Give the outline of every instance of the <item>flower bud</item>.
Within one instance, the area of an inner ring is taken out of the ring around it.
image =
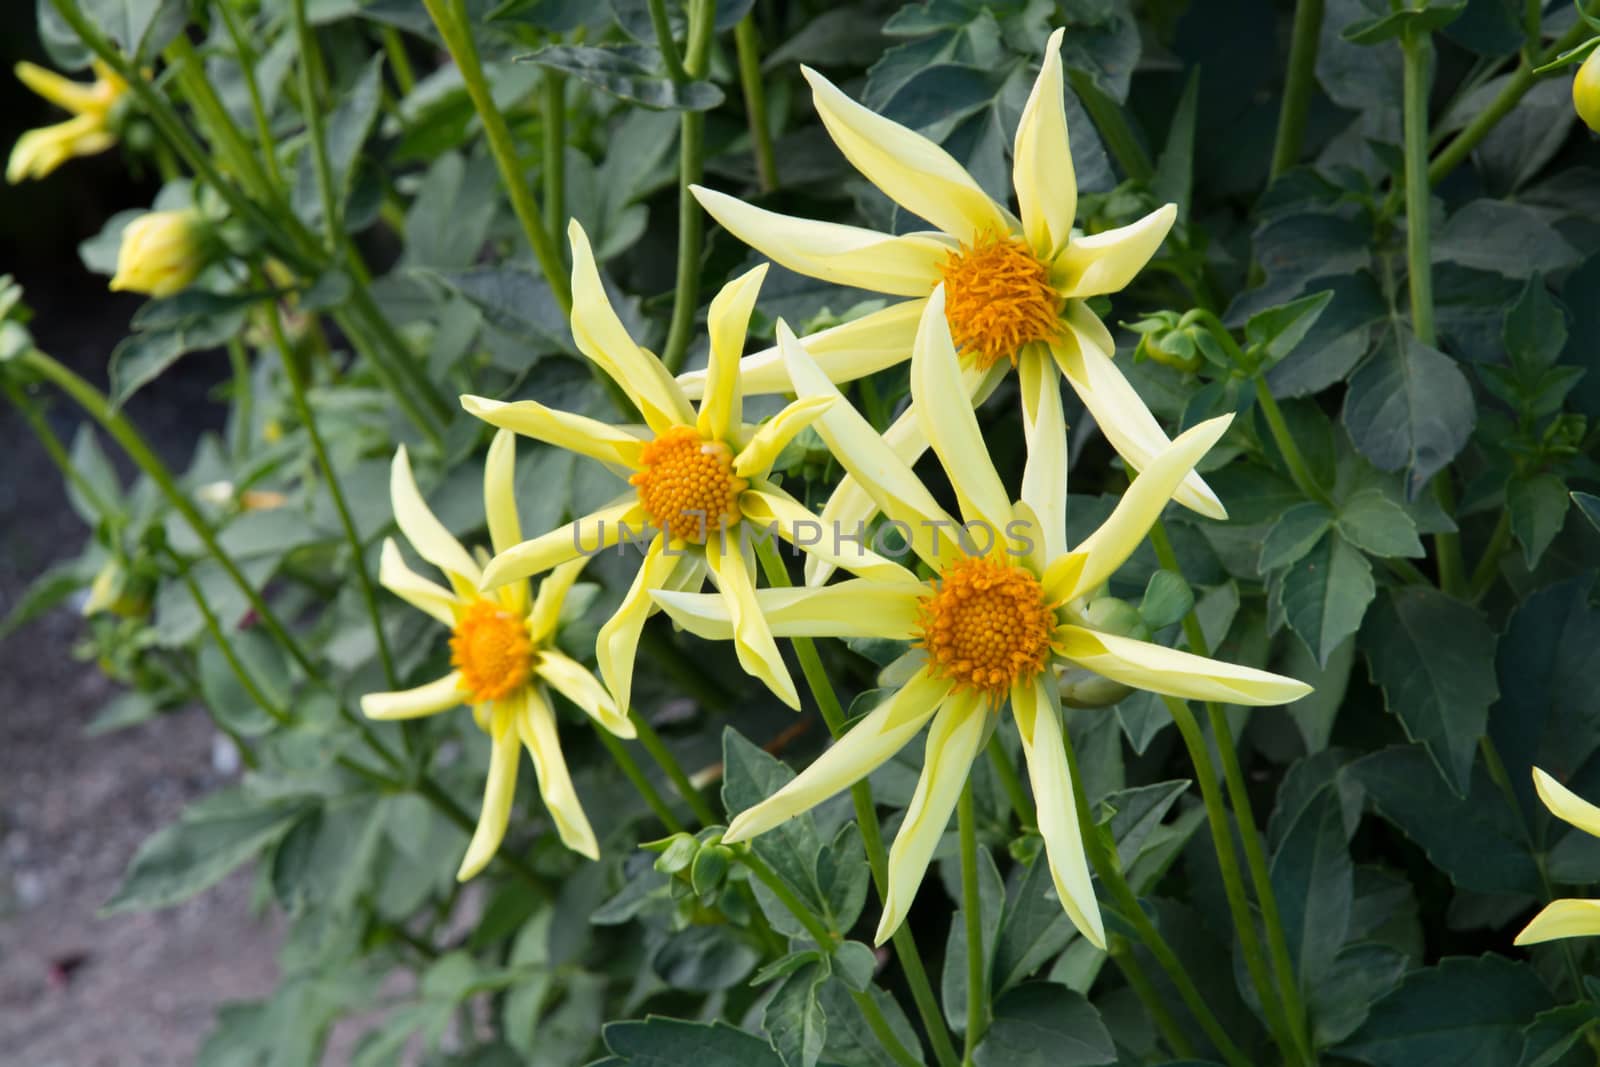
[[[1118,636],[1128,637],[1140,640],[1149,640],[1150,632],[1138,610],[1132,605],[1116,597],[1104,596],[1093,600],[1080,614],[1082,625],[1094,630]]]
[[[1063,705],[1076,708],[1103,708],[1120,702],[1134,691],[1129,687],[1082,668],[1058,669],[1057,677]]]
[[[1574,78],[1572,89],[1574,108],[1581,120],[1593,131],[1600,133],[1600,48],[1591,51],[1580,67]]]
[[[696,892],[703,894],[719,888],[722,884],[730,868],[733,855],[732,850],[720,844],[710,844],[700,849],[692,862],[690,870],[690,882]]]
[[[111,290],[142,292],[158,298],[171,296],[186,288],[207,264],[205,226],[198,211],[186,209],[147,213],[132,221],[123,231],[116,272],[110,283]]]

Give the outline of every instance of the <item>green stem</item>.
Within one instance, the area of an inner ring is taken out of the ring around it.
[[[1173,1054],[1186,1059],[1194,1057],[1194,1048],[1171,1014],[1125,938],[1112,934],[1108,939],[1107,953],[1144,1007]]]
[[[1315,66],[1324,11],[1324,0],[1298,0],[1295,11],[1287,75],[1269,176],[1275,178],[1295,164],[1302,150],[1307,113],[1315,81]]]
[[[461,73],[516,216],[549,286],[564,314],[570,313],[572,300],[570,286],[559,252],[541,220],[541,213],[530,183],[526,180],[507,121],[495,102],[473,38],[463,0],[422,0]]]
[[[672,34],[670,23],[664,0],[647,0],[647,5],[659,49],[670,80],[676,85],[681,85],[689,80]]]
[[[275,141],[256,75],[256,55],[230,4],[223,3],[216,6],[235,49],[236,56],[249,99],[260,153],[273,184],[281,187],[283,181],[277,158]]]
[[[250,452],[254,415],[252,372],[248,352],[238,338],[228,340],[227,348],[232,374],[232,392],[234,431],[231,447],[235,457],[240,458],[247,456]],[[268,307],[268,314],[276,316],[276,307]]]
[[[1258,374],[1253,378],[1256,397],[1274,441],[1283,457],[1292,479],[1303,494],[1330,509],[1334,507],[1332,499],[1319,483],[1311,471],[1310,467],[1288,427],[1282,412],[1263,375]]]
[[[751,11],[736,25],[735,38],[742,91],[746,107],[760,190],[766,193],[774,190],[778,184],[778,173],[760,61],[760,45],[758,31]]]
[[[1070,737],[1063,732],[1063,741],[1082,838],[1087,856],[1102,884],[1110,894],[1120,916],[1133,927],[1136,935],[1171,981],[1198,1024],[1231,1067],[1250,1067],[1250,1060],[1238,1049],[1207,1004],[1181,961],[1147,915],[1122,871],[1115,855],[1108,851],[1098,833]],[[1188,1055],[1183,1048],[1174,1043],[1173,1052],[1178,1055]],[[1158,1016],[1152,1014],[1164,1031],[1171,1024],[1163,1025]]]
[[[381,32],[382,43],[397,85],[402,96],[409,96],[414,89],[416,80],[414,70],[399,31],[394,26],[384,26]]]
[[[840,935],[830,929],[824,921],[791,890],[781,877],[750,848],[742,847],[739,851],[740,860],[758,880],[762,882],[806,930],[822,951],[831,955],[840,943]],[[848,992],[882,1048],[902,1067],[922,1067],[922,1060],[902,1043],[889,1024],[870,992],[858,992],[852,989]]]
[[[902,923],[890,940],[905,975],[919,1015],[941,1067],[956,1067],[960,1060],[909,925]],[[832,737],[838,738],[845,733],[845,713],[811,638],[797,637],[791,639],[809,690]],[[885,898],[887,883],[887,856],[869,782],[863,779],[851,786],[851,798],[879,901]],[[792,584],[781,557],[771,542],[761,541],[755,550],[770,587],[787,588]]]
[[[271,180],[257,156],[218,98],[198,54],[187,37],[180,34],[168,47],[169,57],[177,73],[177,82],[183,92],[192,102],[218,147],[220,156],[230,161],[239,178],[258,194],[271,189]]]
[[[202,618],[205,627],[241,686],[249,697],[278,725],[287,725],[293,721],[292,715],[268,698],[239,657],[224,633],[219,622],[191,573],[186,561],[168,548],[167,554],[176,567]]]
[[[83,475],[72,461],[70,455],[39,410],[29,399],[19,385],[8,375],[0,373],[0,386],[28,424],[65,480],[75,487],[98,515],[109,518],[113,513],[113,507]]]
[[[1436,344],[1432,287],[1430,240],[1430,186],[1428,174],[1428,101],[1431,42],[1427,32],[1408,26],[1401,38],[1403,57],[1403,108],[1408,277],[1412,323],[1416,338],[1430,347]]]
[[[670,324],[661,359],[670,372],[677,373],[685,357],[696,314],[703,235],[699,205],[690,188],[702,178],[705,114],[701,111],[685,111],[680,120],[680,149],[678,195],[679,226],[676,281]],[[691,80],[702,77],[706,72],[714,24],[714,0],[688,0],[689,22],[687,47],[682,66],[684,77]],[[674,47],[671,38],[660,41],[663,54]]]
[[[351,554],[351,563],[369,617],[386,683],[390,689],[398,688],[399,681],[383,624],[377,589],[367,566],[365,548],[355,523],[335,465],[331,459],[317,423],[315,413],[310,402],[303,368],[284,331],[275,304],[269,304],[266,317],[286,376],[289,381],[296,412],[307,433]],[[257,284],[265,287],[265,279],[257,274]]]
[[[1017,768],[1001,740],[1000,731],[994,731],[987,746],[991,762],[1023,829],[1031,831],[1037,827],[1037,815],[1032,801],[1024,787]]]
[[[622,741],[603,728],[597,728],[595,732],[622,772],[669,833],[683,832],[684,825],[645,774]]]
[[[548,67],[543,73],[542,95],[543,101],[542,143],[543,147],[544,223],[545,232],[551,234],[562,233],[566,216],[565,199],[565,77],[561,72]]]
[[[335,190],[331,164],[327,149],[323,115],[316,93],[313,57],[319,53],[306,16],[306,0],[292,0],[291,8],[300,59],[299,65],[299,87],[303,116],[306,124],[315,177],[321,203],[325,246],[330,255],[336,255],[340,247],[342,230],[341,205]]]
[[[1163,700],[1178,727],[1196,772],[1230,911],[1246,965],[1271,1031],[1286,1062],[1297,1062],[1297,1043],[1283,1013],[1283,1007],[1258,938],[1253,915],[1240,872],[1241,868],[1234,845],[1232,825],[1218,785],[1218,777],[1200,726],[1185,701],[1163,695]]]
[[[1459,533],[1455,531],[1444,531],[1433,535],[1440,589],[1448,594],[1459,598],[1467,591],[1464,576],[1465,567],[1460,545]],[[1436,499],[1446,515],[1456,515],[1454,491],[1447,468],[1438,472],[1432,480],[1432,489]]]
[[[1498,567],[1500,559],[1510,543],[1512,533],[1509,510],[1502,509],[1495,527],[1478,563],[1474,569],[1469,584],[1469,600],[1475,603],[1483,597],[1493,585],[1498,575]]]
[[[1265,852],[1236,747],[1222,706],[1206,701],[1207,721],[1217,746],[1232,807],[1262,918],[1273,968],[1284,1007],[1285,1018],[1300,1053],[1307,1063],[1315,1061],[1306,1027],[1306,1015],[1287,942]],[[1158,518],[1148,535],[1161,567],[1179,572],[1179,564],[1163,523]],[[1191,653],[1208,658],[1211,652],[1197,613],[1192,608],[1181,621]]]
[[[703,826],[714,825],[720,821],[716,813],[699,790],[695,788],[690,778],[660,736],[643,716],[636,711],[632,711],[629,716],[636,729],[638,741],[669,780],[695,816]]]
[[[958,805],[962,895],[962,910],[965,928],[967,956],[967,995],[963,1063],[970,1066],[976,1048],[988,1026],[988,993],[984,962],[982,911],[977,865],[976,819],[970,775],[961,792]]]

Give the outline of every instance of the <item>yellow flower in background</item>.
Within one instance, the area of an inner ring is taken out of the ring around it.
[[[560,745],[549,689],[555,689],[613,735],[631,739],[636,731],[591,673],[553,645],[564,600],[586,561],[580,559],[552,571],[533,597],[527,581],[510,582],[489,596],[478,592],[482,575],[478,564],[427,507],[414,480],[404,446],[397,451],[391,471],[391,499],[397,525],[418,554],[444,572],[451,588],[444,588],[409,569],[392,537],[384,542],[379,581],[391,592],[451,628],[452,671],[440,679],[412,690],[369,694],[362,699],[362,712],[376,720],[420,718],[468,703],[478,726],[491,737],[492,753],[480,818],[457,875],[463,881],[479,873],[494,855],[505,835],[514,795],[522,746],[532,758],[542,798],[566,847],[597,860],[598,845],[572,784]],[[486,460],[484,496],[491,541],[500,551],[522,539],[514,497],[515,435],[503,431],[495,436]]]
[[[1514,943],[1520,946],[1567,938],[1600,934],[1600,900],[1584,899],[1558,899],[1545,906],[1516,937]],[[1591,835],[1600,837],[1600,808],[1584,800],[1562,785],[1546,772],[1535,767],[1532,774],[1537,793],[1549,811],[1559,819]]]
[[[938,227],[937,231],[892,236],[861,228],[783,216],[699,186],[693,191],[712,218],[762,254],[796,272],[909,300],[807,338],[804,345],[830,380],[839,384],[906,360],[926,301],[936,286],[944,284],[946,321],[961,354],[960,394],[981,403],[1008,369],[1016,367],[1031,446],[1064,451],[1066,443],[1036,430],[1063,373],[1111,444],[1134,469],[1144,470],[1168,444],[1168,436],[1112,361],[1115,341],[1084,300],[1120,290],[1146,265],[1172,226],[1177,210],[1171,203],[1130,225],[1088,237],[1072,230],[1078,191],[1067,137],[1059,29],[1052,36],[1014,138],[1013,182],[1021,217],[993,201],[959,163],[935,143],[852,101],[818,73],[804,67],[818,112],[838,148],[863,175],[906,210]],[[744,387],[750,393],[790,391],[792,385],[776,347],[744,360]],[[871,513],[870,494],[854,479],[846,479],[829,502],[823,521],[853,522]],[[898,458],[910,463],[928,446],[915,414],[908,411],[884,434]],[[1197,474],[1189,474],[1175,493],[1176,501],[1212,518],[1226,517],[1220,502]],[[704,386],[702,372],[681,378],[691,395]],[[821,565],[807,564],[814,583],[827,575]]]
[[[113,146],[118,140],[111,127],[112,110],[128,91],[127,83],[97,59],[92,66],[97,79],[91,83],[75,82],[47,69],[25,62],[16,64],[15,74],[26,86],[40,96],[73,114],[73,119],[26,132],[17,140],[9,159],[6,174],[7,181],[13,185],[30,178],[43,178],[72,158],[97,154]]]
[[[123,230],[116,271],[109,284],[111,290],[140,292],[159,298],[171,296],[188,287],[206,265],[204,222],[199,210],[190,208],[145,213],[132,221]]]
[[[547,534],[513,546],[501,546],[484,573],[484,588],[493,589],[578,557],[649,540],[639,572],[616,613],[600,630],[596,653],[600,671],[620,709],[629,706],[634,659],[642,628],[655,607],[650,593],[664,589],[699,589],[709,573],[735,623],[733,633],[741,666],[764,681],[790,706],[799,708],[798,694],[755,600],[754,539],[768,531],[817,557],[861,575],[911,577],[902,567],[865,549],[859,542],[834,542],[809,510],[766,478],[786,444],[825,410],[832,398],[818,397],[795,401],[759,427],[744,423],[739,366],[748,322],[766,267],[758,268],[724,286],[709,307],[710,367],[698,413],[658,358],[634,344],[608,301],[585,232],[575,220],[568,227],[573,256],[573,335],[581,352],[618,385],[646,419],[645,427],[615,426],[527,401],[505,403],[474,396],[461,397],[464,408],[486,422],[592,458],[627,476],[631,489],[605,507]]]
[[[1070,918],[1085,936],[1103,948],[1104,932],[1090,882],[1064,747],[1057,672],[1086,670],[1117,683],[1182,698],[1270,706],[1296,700],[1311,690],[1299,681],[1103,631],[1096,626],[1089,599],[1136,549],[1163,508],[1232,419],[1228,415],[1193,427],[1152,458],[1099,530],[1070,551],[1065,542],[1065,472],[1055,448],[1030,448],[1020,503],[1013,504],[991,462],[973,410],[961,390],[962,370],[947,327],[942,289],[936,289],[922,314],[911,365],[912,409],[955,490],[963,524],[944,512],[909,467],[839,394],[825,372],[781,323],[778,339],[800,397],[834,399],[816,427],[842,465],[857,478],[936,576],[930,581],[862,577],[828,586],[760,592],[756,604],[779,636],[875,637],[915,642],[916,648],[886,674],[908,680],[785,788],[734,818],[724,841],[742,841],[764,832],[853,784],[887,761],[929,723],[924,770],[889,859],[889,883],[876,940],[888,939],[903,920],[983,742],[1008,697],[1018,726],[1055,887]],[[663,590],[655,598],[685,629],[711,639],[729,637],[730,617],[717,598]],[[1066,437],[1060,410],[1044,405],[1035,433]]]
[[[1572,87],[1574,108],[1579,117],[1592,131],[1600,133],[1600,48],[1590,52],[1575,75]]]

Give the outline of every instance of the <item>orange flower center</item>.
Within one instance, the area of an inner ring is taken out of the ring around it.
[[[1034,677],[1047,666],[1056,619],[1037,578],[1027,569],[990,559],[967,557],[945,568],[919,606],[920,636],[917,643],[929,653],[931,672],[937,677],[952,679],[958,689],[974,688],[997,700],[1005,697],[1013,683]]]
[[[737,498],[747,487],[749,482],[735,476],[732,469],[733,453],[725,443],[703,439],[693,426],[682,425],[671,428],[643,447],[641,454],[642,469],[628,479],[637,489],[639,500],[657,527],[673,538],[703,545],[710,535],[741,519]]]
[[[473,602],[459,618],[450,640],[452,665],[460,672],[463,684],[476,705],[502,699],[529,682],[536,659],[536,653],[525,622],[493,601],[480,599]]]
[[[962,243],[957,251],[951,253],[941,269],[945,287],[947,322],[957,348],[978,367],[986,370],[1003,358],[1015,365],[1020,349],[1028,343],[1057,337],[1064,300],[1050,284],[1048,269],[1019,238],[988,232],[979,235],[973,244]]]

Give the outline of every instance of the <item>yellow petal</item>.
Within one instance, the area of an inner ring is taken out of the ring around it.
[[[820,588],[800,587],[757,590],[757,604],[773,635],[780,637],[878,637],[893,640],[909,640],[918,633],[918,605],[928,592],[928,586],[912,578],[895,582],[855,578]],[[721,596],[692,592],[657,590],[652,595],[658,605],[683,629],[707,640],[730,640],[734,632],[729,607]]]
[[[1048,563],[1042,578],[1042,588],[1048,603],[1062,603],[1069,599],[1074,590],[1079,587],[1079,581],[1086,559],[1082,552],[1074,551],[1055,558]]]
[[[561,748],[554,713],[542,694],[535,688],[529,692],[525,709],[518,721],[518,733],[533,762],[541,797],[563,843],[566,847],[592,860],[599,860],[599,850],[597,841],[571,781]]]
[[[827,525],[795,499],[768,482],[741,495],[740,506],[745,520],[747,536],[776,536],[802,550],[810,557],[820,558],[862,577],[892,582],[916,582],[916,576],[903,566],[872,551],[866,544],[869,536],[861,523],[856,530]]]
[[[893,295],[924,297],[941,278],[940,268],[957,245],[939,233],[922,233],[892,236],[863,228],[796,218],[758,208],[725,194],[699,186],[690,187],[704,209],[728,231],[766,257],[798,273],[840,285]]]
[[[364,715],[375,720],[397,720],[423,717],[451,709],[463,703],[466,695],[459,672],[453,672],[435,681],[409,690],[365,694],[361,699],[361,707]]]
[[[895,755],[926,723],[949,691],[949,683],[920,673],[905,686],[887,698],[782,789],[749,809],[736,813],[723,839],[730,844],[748,840],[806,811],[858,782]]]
[[[1125,287],[1151,259],[1172,227],[1176,217],[1176,205],[1169,203],[1133,223],[1101,233],[1073,238],[1051,263],[1051,281],[1062,295],[1072,298],[1084,298],[1118,291]]]
[[[636,730],[625,713],[620,712],[603,685],[582,665],[555,649],[545,648],[540,650],[535,670],[541,678],[601,726],[616,736],[628,739],[636,737]]]
[[[926,138],[856,103],[814,70],[803,66],[802,72],[812,86],[815,106],[836,145],[851,163],[881,191],[911,212],[958,240],[970,243],[982,232],[1010,233],[1014,223],[954,158]]]
[[[686,553],[669,550],[665,536],[657,536],[651,545],[630,588],[614,614],[601,628],[597,637],[596,656],[601,676],[611,693],[615,707],[626,710],[631,704],[631,683],[637,648],[643,626],[655,607],[651,591],[674,587],[673,577],[682,568],[691,564],[691,557]]]
[[[520,752],[515,719],[523,700],[519,699],[514,703],[510,701],[496,703],[491,714],[490,734],[492,745],[490,762],[479,820],[457,875],[458,881],[466,881],[482,871],[496,853],[505,835],[514,798]]]
[[[1520,946],[1573,937],[1600,935],[1600,901],[1584,899],[1559,899],[1552,902],[1539,912],[1515,938],[1514,944]]]
[[[1312,691],[1312,687],[1294,679],[1244,666],[1232,664],[1137,640],[1070,625],[1060,627],[1055,635],[1060,656],[1113,681],[1136,688],[1182,698],[1257,706],[1270,706],[1291,703]]]
[[[529,627],[531,639],[538,645],[547,645],[557,629],[566,596],[588,562],[588,557],[581,557],[553,567],[540,583],[529,616]]]
[[[522,537],[515,496],[515,434],[502,428],[495,435],[487,453],[484,481],[484,493],[487,522],[494,552],[502,552],[520,542]]]
[[[919,424],[953,485],[964,521],[988,524],[989,543],[999,543],[1011,518],[1010,499],[990,457],[970,400],[945,315],[945,295],[942,283],[929,298],[916,337],[910,371],[910,389]]]
[[[587,236],[575,218],[569,223],[568,232],[573,258],[572,282],[573,304],[571,323],[574,339],[581,351],[619,385],[640,410],[649,425],[658,434],[674,425],[692,424],[695,415],[683,393],[659,359],[635,345],[616,314],[603,287]]]
[[[1045,560],[1053,560],[1066,553],[1066,527],[1068,440],[1060,393],[1060,382],[1054,362],[1037,346],[1030,346],[1018,362],[1018,381],[1022,402],[1022,420],[1027,453],[1021,485],[1021,498],[1037,516],[1044,538],[1042,553]]]
[[[495,556],[485,569],[481,584],[483,589],[490,590],[540,573],[577,558],[589,556],[649,537],[649,519],[631,492],[623,499],[544,535],[522,542]]]
[[[740,375],[740,364],[745,345],[749,319],[767,271],[767,264],[762,264],[723,287],[712,301],[708,313],[709,353],[707,388],[697,416],[697,426],[702,437],[727,442],[742,426],[742,405]]]
[[[97,84],[73,81],[56,72],[29,62],[18,62],[13,69],[17,77],[33,92],[59,107],[75,114],[104,111],[108,101],[107,96]]]
[[[81,115],[65,122],[26,131],[17,141],[8,160],[6,176],[9,183],[14,184],[30,178],[37,179],[45,177],[71,158],[96,154],[115,145],[116,137],[106,130],[102,121],[94,115]]]
[[[901,524],[899,531],[911,544],[920,557],[937,569],[964,554],[953,532],[958,528],[909,468],[849,404],[801,346],[782,319],[777,326],[778,339],[785,352],[792,380],[800,397],[832,397],[835,402],[814,425],[842,466],[857,479],[891,520]]]
[[[840,383],[851,381],[907,360],[923,304],[922,298],[898,303],[803,338],[802,343],[832,381]],[[780,347],[774,346],[744,358],[740,363],[741,386],[745,395],[793,392]],[[686,372],[678,379],[687,395],[698,398],[704,392],[707,371]]]
[[[397,450],[391,466],[390,495],[396,523],[417,554],[443,571],[460,594],[467,595],[479,581],[480,573],[477,563],[428,508],[415,482],[406,448],[402,445]]]
[[[1034,253],[1048,263],[1070,239],[1076,210],[1077,190],[1064,104],[1064,84],[1059,49],[1064,30],[1056,29],[1047,42],[1043,63],[1021,116],[1014,140],[1013,179],[1025,235]]]
[[[1535,767],[1532,771],[1535,788],[1541,800],[1552,814],[1573,826],[1595,836],[1600,836],[1600,808],[1584,800],[1563,785],[1542,769]]]
[[[1084,557],[1084,565],[1074,589],[1067,595],[1068,599],[1085,594],[1104,583],[1140,545],[1174,493],[1196,464],[1224,434],[1234,419],[1231,413],[1203,422],[1182,434],[1153,459],[1131,483],[1108,518],[1074,550]]]
[[[1058,898],[1075,927],[1098,948],[1105,949],[1105,934],[1083,844],[1070,769],[1065,754],[1059,703],[1052,686],[1029,683],[1013,687],[1012,704],[1022,741],[1029,778],[1035,798],[1038,823]]]
[[[1134,470],[1143,470],[1170,444],[1169,437],[1103,349],[1084,342],[1085,332],[1078,331],[1074,322],[1075,339],[1051,346],[1057,364],[1094,419],[1107,441]],[[1226,519],[1226,511],[1214,493],[1196,472],[1187,476],[1172,499],[1206,517]],[[1078,305],[1071,305],[1068,314],[1094,316],[1086,310],[1077,312]]]
[[[816,421],[834,402],[834,397],[820,396],[799,399],[789,404],[760,426],[734,458],[733,471],[736,476],[747,479],[763,476],[768,472],[784,449],[796,435]]]
[[[467,412],[493,425],[597,460],[603,463],[637,470],[644,441],[620,428],[590,418],[553,409],[533,401],[503,402],[471,395],[462,395],[461,404]]]
[[[456,594],[417,574],[405,562],[396,542],[391,538],[386,538],[381,551],[379,578],[380,584],[403,600],[449,627],[453,627],[456,622],[455,608],[460,602]]]
[[[955,808],[985,734],[987,712],[978,693],[950,693],[934,719],[926,741],[924,765],[919,782],[888,856],[888,877],[882,915],[875,936],[875,944],[883,944],[897,930],[908,913],[928,865]]]
[[[871,494],[854,476],[847,474],[835,489],[821,512],[820,519],[826,529],[852,533],[878,513],[878,506]],[[913,466],[929,447],[912,404],[890,426],[882,436],[883,441],[907,468]],[[1007,373],[1008,365],[1000,364],[986,372],[970,367],[963,367],[963,382],[974,407],[982,404]],[[805,577],[807,585],[822,585],[833,572],[833,565],[821,557],[812,555],[806,559]]]
[[[757,600],[753,577],[738,544],[713,536],[706,543],[707,565],[728,610],[736,655],[742,668],[763,683],[781,700],[795,710],[800,708],[798,693]]]

